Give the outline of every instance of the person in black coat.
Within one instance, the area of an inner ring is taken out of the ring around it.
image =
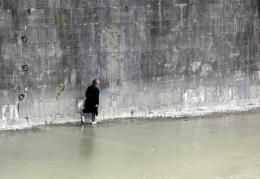
[[[99,97],[99,90],[97,86],[98,86],[98,82],[97,80],[93,80],[92,85],[87,88],[85,95],[86,98],[84,103],[83,116],[84,117],[86,118],[87,114],[90,113],[92,114],[92,123],[95,124],[96,124],[96,116],[98,115]],[[84,120],[82,120],[82,123],[84,123]]]

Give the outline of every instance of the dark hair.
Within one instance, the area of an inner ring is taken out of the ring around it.
[[[97,84],[97,80],[95,78],[92,82],[92,86],[96,86]]]

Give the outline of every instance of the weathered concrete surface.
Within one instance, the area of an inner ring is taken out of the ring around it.
[[[93,78],[101,79],[101,99],[99,119],[145,114],[150,114],[154,111],[180,111],[186,109],[220,106],[224,104],[230,108],[243,104],[259,105],[260,93],[260,67],[259,52],[260,38],[259,34],[260,6],[258,0],[0,0],[0,104],[2,115],[7,121],[18,120],[17,111],[19,111],[20,120],[35,123],[42,123],[46,120],[55,118],[62,122],[73,116],[79,111],[77,104],[84,95],[85,89]]]

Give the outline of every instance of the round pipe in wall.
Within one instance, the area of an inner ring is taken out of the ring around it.
[[[28,41],[28,37],[24,35],[24,36],[21,37],[21,39],[23,43],[27,43]]]
[[[21,93],[21,95],[20,93],[18,97],[19,101],[20,101],[24,100],[26,96],[26,94],[25,93]]]
[[[29,68],[27,64],[23,64],[25,65],[22,65],[21,69],[22,67],[22,71],[26,72],[30,69]]]
[[[27,11],[28,14],[31,15],[31,8],[28,8]]]

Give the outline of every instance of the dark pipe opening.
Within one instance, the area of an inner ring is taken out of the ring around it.
[[[26,43],[28,40],[27,36],[22,36],[21,38],[22,42]]]
[[[21,102],[25,97],[25,94],[21,93],[22,94],[19,94],[18,98]]]
[[[31,14],[31,9],[29,8],[28,7],[27,12],[30,16]]]
[[[23,66],[22,64],[22,70],[25,72],[27,72],[29,69],[28,65],[24,64]]]

